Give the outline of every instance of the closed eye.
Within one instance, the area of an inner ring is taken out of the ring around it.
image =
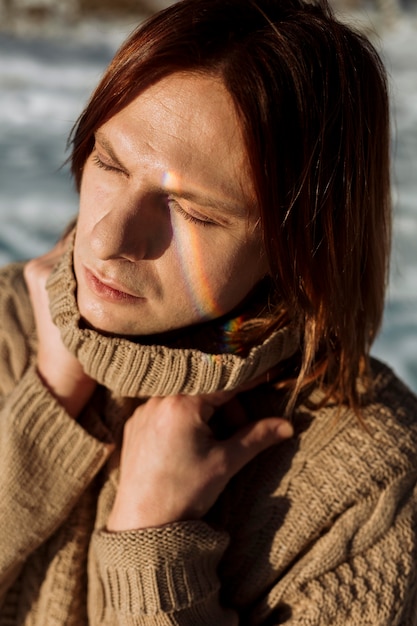
[[[123,170],[117,167],[110,165],[106,163],[101,159],[97,153],[92,156],[92,160],[95,165],[101,169],[106,170],[104,171],[116,172],[124,174]]]
[[[168,203],[169,207],[175,211],[184,219],[194,224],[200,225],[204,227],[212,226],[216,226],[216,223],[207,218],[198,217],[184,210],[179,203],[175,200],[171,198],[172,199],[168,199]]]

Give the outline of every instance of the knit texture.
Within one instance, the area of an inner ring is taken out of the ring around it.
[[[296,437],[262,453],[233,478],[205,519],[128,532],[108,533],[105,526],[117,491],[119,449],[111,454],[107,442],[119,442],[123,425],[137,403],[152,395],[204,392],[238,386],[296,352],[299,338],[292,328],[282,330],[244,356],[140,344],[126,339],[111,339],[83,326],[75,301],[70,249],[49,280],[50,308],[67,346],[101,384],[77,423],[69,417],[44,386],[35,371],[36,334],[20,265],[9,266],[0,273],[0,528],[0,626],[83,626],[214,625],[409,626],[417,624],[417,556],[416,537],[417,489],[417,399],[383,364],[373,362],[375,392],[364,408],[365,429],[352,413],[333,406],[315,410],[309,397],[295,411]],[[272,386],[265,385],[245,394],[245,405],[254,419],[279,413],[283,399]]]

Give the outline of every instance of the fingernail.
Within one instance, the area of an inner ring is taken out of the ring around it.
[[[288,438],[293,436],[294,434],[294,429],[290,422],[286,421],[282,421],[278,426],[277,430],[280,437],[284,438]]]

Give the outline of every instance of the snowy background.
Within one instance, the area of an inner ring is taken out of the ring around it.
[[[77,209],[77,200],[66,167],[60,168],[67,156],[66,139],[90,93],[117,47],[135,25],[135,20],[113,23],[90,20],[54,34],[39,32],[21,35],[0,32],[0,265],[16,259],[25,259],[48,250]],[[404,15],[395,23],[381,29],[376,44],[382,52],[390,75],[393,113],[393,149],[395,220],[395,234],[392,261],[392,274],[383,328],[373,350],[374,354],[387,361],[412,388],[417,391],[417,14],[413,12]]]

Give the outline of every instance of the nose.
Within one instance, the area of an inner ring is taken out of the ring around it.
[[[133,262],[141,260],[150,260],[159,258],[169,246],[172,236],[172,232],[169,214],[164,200],[159,194],[149,194],[128,198],[121,197],[113,199],[110,207],[106,206],[93,228],[91,242],[91,248],[96,257],[102,260],[117,259],[123,259]]]

